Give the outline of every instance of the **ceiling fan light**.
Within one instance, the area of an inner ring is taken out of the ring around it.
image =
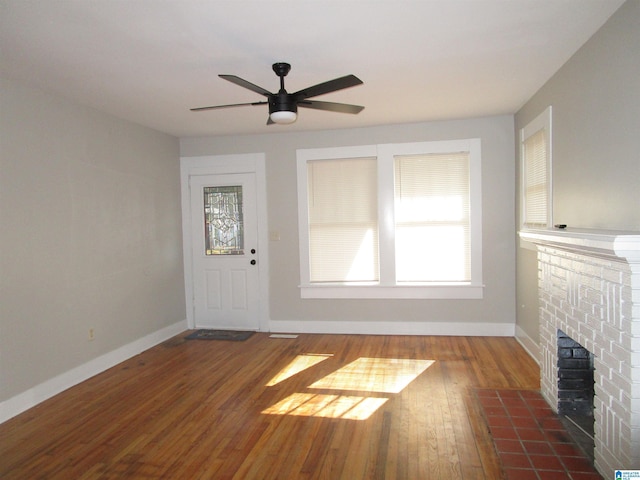
[[[273,122],[277,124],[290,124],[296,121],[297,117],[297,113],[293,111],[286,111],[277,111],[270,113],[270,117]]]

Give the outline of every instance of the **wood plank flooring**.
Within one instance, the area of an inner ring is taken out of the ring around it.
[[[477,337],[331,335],[301,335],[296,339],[276,339],[260,332],[243,342],[184,339],[188,331],[76,386],[0,425],[0,479],[13,479],[349,479],[500,479],[503,473],[473,388],[538,389],[538,366],[513,338]]]

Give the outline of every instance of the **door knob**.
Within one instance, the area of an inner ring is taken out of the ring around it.
[[[251,265],[256,265],[256,260],[254,259],[253,258],[250,262]]]
[[[255,254],[256,253],[256,249],[251,249],[251,254]]]

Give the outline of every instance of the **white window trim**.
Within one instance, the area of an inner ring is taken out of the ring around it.
[[[546,149],[547,157],[547,186],[548,190],[547,205],[547,229],[551,229],[553,225],[553,195],[552,172],[552,106],[548,106],[544,111],[524,127],[520,130],[520,203],[520,224],[521,230],[528,230],[533,228],[525,224],[526,214],[526,206],[525,191],[526,189],[524,143],[529,137],[541,130],[545,130]]]
[[[482,266],[482,206],[481,177],[481,139],[477,139],[356,146],[297,150],[298,213],[301,284],[301,298],[334,298],[367,299],[381,298],[414,299],[483,299]],[[427,153],[445,153],[454,151],[470,151],[470,174],[471,282],[449,282],[405,284],[397,285],[388,281],[395,278],[394,263],[395,252],[392,233],[395,225],[393,182],[387,180],[394,177],[394,155],[405,155]],[[378,157],[378,194],[380,266],[380,283],[363,284],[343,283],[315,284],[310,283],[309,256],[307,162],[323,159]]]

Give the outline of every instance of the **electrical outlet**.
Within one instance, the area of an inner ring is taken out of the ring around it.
[[[88,339],[89,341],[93,341],[95,337],[94,333],[94,329],[92,328],[90,328],[88,334]]]

